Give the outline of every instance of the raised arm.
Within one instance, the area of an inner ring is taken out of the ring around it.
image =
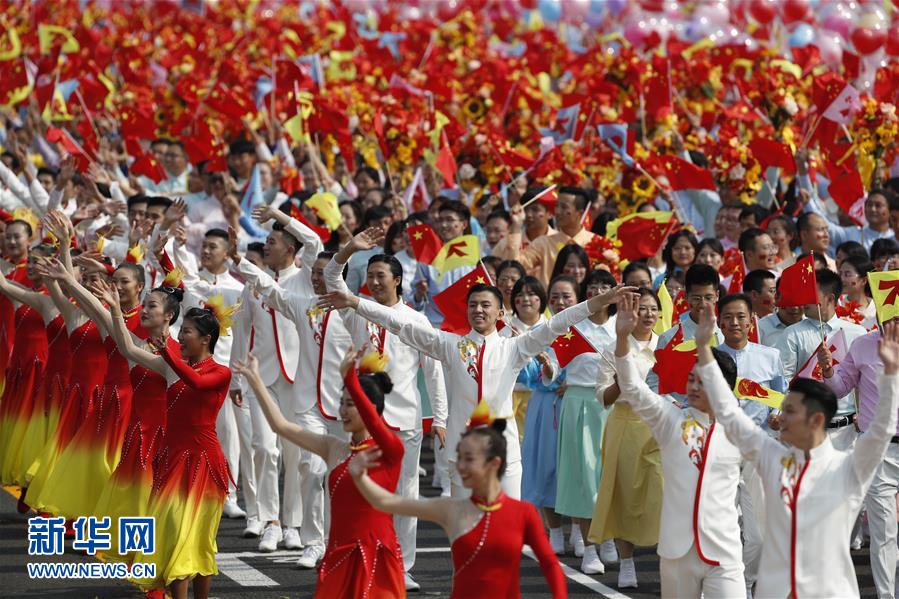
[[[247,260],[240,260],[237,271],[244,276],[247,286],[254,288],[267,299],[267,303],[274,309],[280,312],[293,322],[299,322],[305,317],[300,306],[305,304],[297,294],[283,288],[268,274]]]
[[[525,502],[523,506],[525,510],[525,519],[524,542],[531,547],[547,581],[553,598],[558,599],[564,599],[568,597],[566,579],[559,564],[558,559],[549,543],[544,526],[534,507],[530,504]]]
[[[258,367],[258,362],[255,356],[250,355],[247,362],[236,362],[232,367],[236,374],[244,376],[248,384],[253,390],[265,417],[273,432],[294,444],[318,455],[327,461],[331,445],[329,436],[311,432],[286,419],[271,397],[259,374]]]
[[[377,448],[360,452],[350,461],[349,470],[358,490],[373,507],[381,511],[401,516],[414,517],[434,522],[440,525],[446,530],[450,529],[451,510],[453,500],[448,498],[422,499],[410,499],[391,493],[373,481],[367,474],[368,469],[376,467],[381,456],[381,450]]]
[[[716,419],[724,428],[728,439],[737,446],[744,457],[758,466],[766,452],[778,451],[781,447],[778,441],[772,438],[764,431],[741,409],[733,391],[726,381],[713,355],[709,343],[714,332],[715,320],[712,306],[703,306],[700,310],[700,318],[695,337],[698,354],[699,374]]]
[[[401,461],[404,451],[404,446],[400,440],[387,426],[361,387],[355,365],[355,359],[356,355],[351,345],[340,368],[347,391],[352,398],[355,406],[368,432],[373,438],[382,452],[383,457],[389,462],[394,463]]]
[[[878,348],[880,357],[884,365],[884,372],[878,376],[879,398],[876,413],[868,430],[859,437],[852,451],[851,459],[858,482],[863,485],[870,481],[876,469],[882,462],[892,437],[895,433],[897,425],[897,408],[899,408],[899,322],[895,318],[882,326],[882,333]]]
[[[106,334],[110,334],[112,323],[110,314],[99,300],[89,291],[77,281],[71,273],[67,271],[60,261],[55,259],[51,259],[37,266],[38,270],[45,279],[52,279],[59,282],[66,287],[86,315],[97,323]]]
[[[163,339],[163,344],[155,346],[169,367],[178,375],[185,384],[193,389],[202,390],[210,390],[220,388],[227,389],[230,382],[231,374],[230,370],[223,369],[205,373],[199,373],[181,359],[180,356],[174,356]]]
[[[321,240],[316,233],[298,220],[291,217],[282,211],[271,206],[261,205],[253,209],[253,216],[260,224],[264,224],[270,220],[274,221],[284,227],[287,232],[297,238],[303,244],[300,262],[309,273],[318,255],[324,248]]]
[[[51,298],[44,294],[33,291],[24,287],[1,276],[0,277],[0,292],[16,302],[24,304],[44,314],[48,314],[58,310]]]

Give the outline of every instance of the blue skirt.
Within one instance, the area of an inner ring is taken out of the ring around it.
[[[540,508],[555,508],[557,481],[556,474],[558,429],[562,400],[554,391],[539,387],[530,397],[525,419],[524,440],[521,448],[523,472],[521,488],[521,498]]]

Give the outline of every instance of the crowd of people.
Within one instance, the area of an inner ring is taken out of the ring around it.
[[[103,552],[100,559],[157,565],[155,579],[133,579],[150,596],[207,597],[212,584],[220,518],[244,519],[248,547],[297,550],[297,567],[318,570],[316,597],[402,597],[421,588],[414,576],[418,519],[439,523],[452,543],[453,597],[520,596],[518,559],[525,544],[535,553],[554,598],[568,594],[557,556],[573,553],[588,576],[618,567],[618,589],[639,588],[634,549],[657,546],[663,597],[859,596],[851,552],[867,543],[877,596],[895,595],[899,466],[899,163],[896,150],[899,67],[891,39],[866,52],[862,17],[836,64],[818,45],[792,43],[812,11],[801,17],[765,13],[770,3],[749,0],[728,17],[697,4],[692,12],[751,29],[723,37],[659,28],[657,19],[685,14],[680,7],[645,1],[555,12],[555,1],[518,5],[474,1],[422,7],[302,3],[298,15],[268,2],[168,5],[104,6],[102,2],[16,3],[0,45],[0,230],[0,483],[20,487],[19,512],[76,518],[154,516],[157,527],[154,554]],[[420,499],[423,444],[433,444],[435,499]],[[652,17],[641,35],[606,32]]]

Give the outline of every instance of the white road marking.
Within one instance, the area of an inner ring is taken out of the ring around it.
[[[608,599],[631,599],[627,596],[618,591],[607,586],[591,577],[560,562],[562,570],[566,577],[599,594]],[[523,553],[536,561],[536,556],[529,547],[523,548]]]
[[[249,565],[233,554],[218,554],[216,557],[217,564],[220,572],[233,580],[241,586],[264,587],[280,586],[280,584],[263,573]]]

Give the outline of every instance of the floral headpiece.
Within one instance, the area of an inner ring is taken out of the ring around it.
[[[186,273],[180,267],[176,267],[169,271],[162,282],[162,286],[174,289],[177,288],[184,289],[183,280]]]
[[[385,371],[388,358],[384,353],[373,351],[365,354],[361,359],[358,366],[358,370],[360,374],[371,374]]]
[[[228,332],[233,324],[233,316],[240,307],[240,302],[231,306],[226,306],[223,294],[218,294],[208,298],[203,307],[212,312],[218,321],[220,332],[220,336],[228,336]]]
[[[486,401],[482,398],[473,411],[467,424],[467,429],[469,430],[480,427],[492,425],[496,418]]]

